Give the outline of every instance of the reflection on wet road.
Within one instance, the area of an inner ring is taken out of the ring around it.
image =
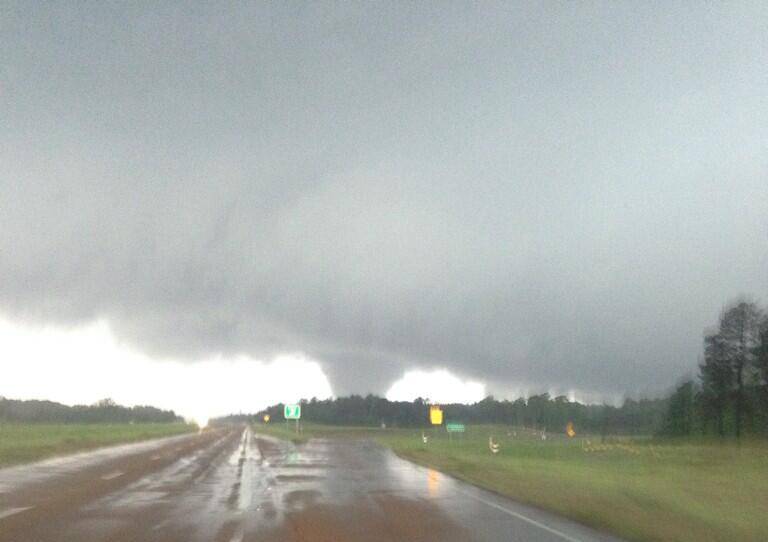
[[[32,465],[0,470],[0,541],[76,541],[223,542],[274,541],[342,542],[347,541],[398,542],[409,541],[573,541],[612,540],[611,538],[552,515],[523,506],[459,482],[436,471],[418,467],[367,441],[314,439],[302,446],[254,434],[248,428],[216,431],[115,448]]]

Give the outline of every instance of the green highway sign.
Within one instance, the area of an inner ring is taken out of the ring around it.
[[[284,408],[284,415],[285,419],[294,419],[298,420],[301,416],[301,405],[297,404],[286,404]]]
[[[448,423],[447,422],[446,427],[447,432],[452,433],[461,433],[465,432],[465,425],[460,423]]]

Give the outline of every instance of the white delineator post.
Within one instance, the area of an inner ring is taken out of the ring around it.
[[[492,436],[489,436],[489,447],[490,451],[494,454],[498,454],[500,447],[499,443],[494,443],[493,438]]]

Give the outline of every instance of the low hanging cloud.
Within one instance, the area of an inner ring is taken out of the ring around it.
[[[1,391],[3,395],[13,398],[52,400],[68,404],[91,404],[108,397],[123,405],[151,405],[169,409],[204,426],[212,418],[238,412],[252,413],[278,402],[294,402],[307,397],[328,398],[332,393],[329,382],[316,362],[297,354],[281,356],[268,362],[248,358],[204,359],[192,364],[171,360],[151,359],[117,342],[106,323],[100,322],[65,330],[50,327],[36,328],[11,323],[0,318],[0,352],[4,359],[13,359],[13,370],[4,370]]]
[[[387,392],[386,398],[392,401],[411,401],[419,397],[431,403],[439,403],[443,404],[462,403],[469,404],[481,401],[488,395],[484,386],[481,382],[464,381],[444,370],[425,371],[413,370],[405,373],[402,378],[396,381]]]
[[[265,358],[298,350],[322,362],[335,393],[385,391],[405,370],[444,368],[502,395],[510,390],[562,389],[610,395],[658,390],[696,366],[701,334],[727,298],[746,292],[762,297],[768,288],[767,108],[764,97],[767,10],[762,6],[671,7],[662,13],[644,5],[391,6],[243,5],[228,8],[112,5],[48,5],[27,9],[10,4],[2,8],[0,92],[0,311],[13,320],[71,325],[106,320],[118,338],[151,357],[196,361],[214,356]]]

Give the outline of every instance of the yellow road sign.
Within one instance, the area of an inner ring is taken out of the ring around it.
[[[441,408],[435,404],[430,407],[430,421],[432,425],[441,425],[443,422],[443,412]]]
[[[568,422],[566,429],[566,434],[571,438],[575,436],[576,434],[574,427],[572,422]]]
[[[269,414],[265,414],[263,417],[263,420],[265,424],[269,422],[270,420],[270,416]]]

